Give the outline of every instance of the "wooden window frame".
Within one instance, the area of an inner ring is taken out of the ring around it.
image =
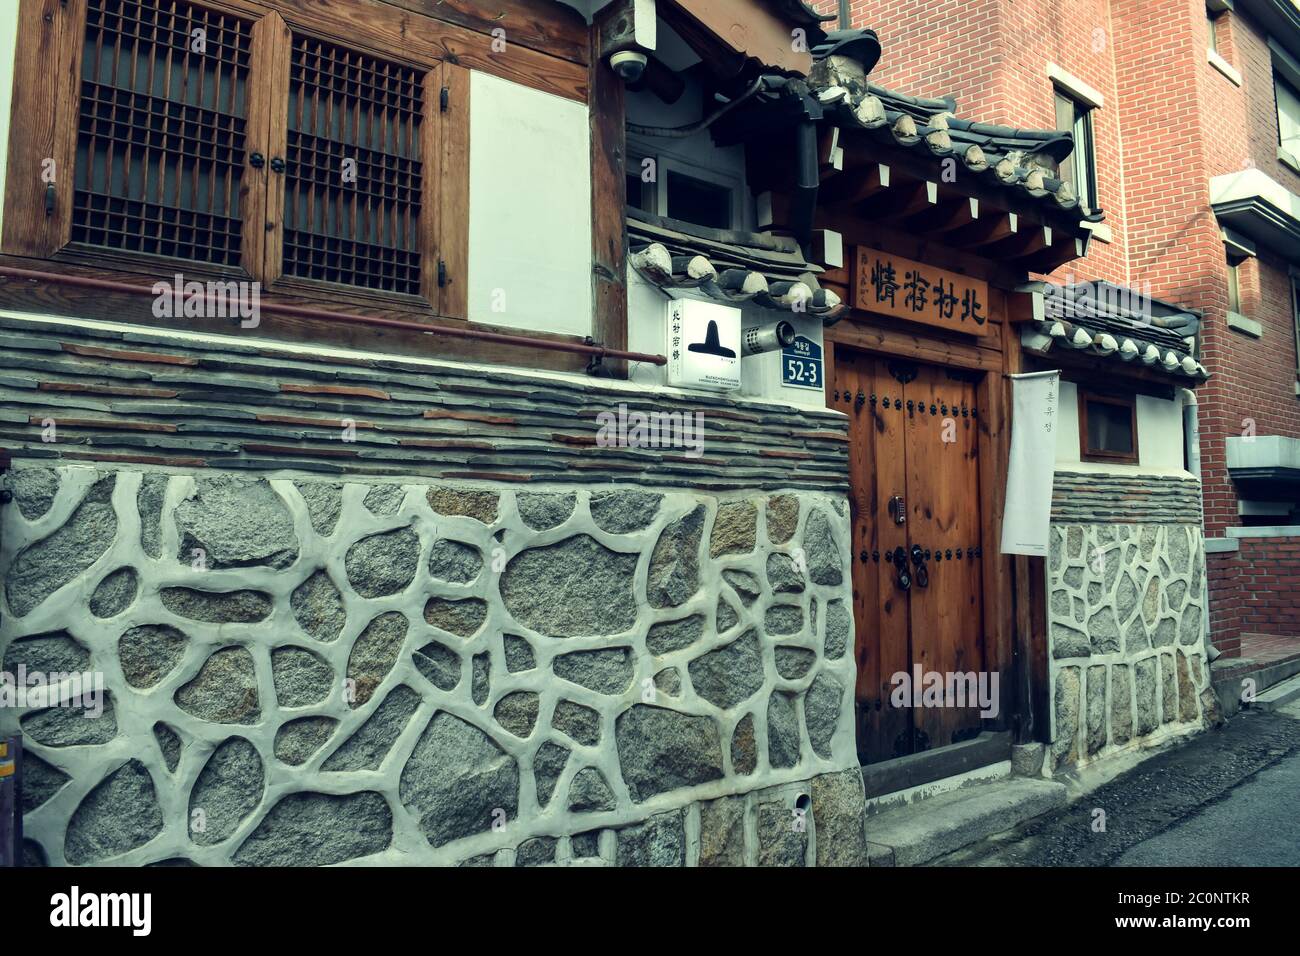
[[[437,292],[432,298],[288,277],[272,278],[262,289],[262,301],[452,325],[468,325],[469,195],[469,70],[477,70],[589,106],[593,129],[622,131],[623,85],[604,62],[593,58],[594,31],[569,9],[539,0],[500,0],[501,16],[489,17],[472,5],[411,0],[192,0],[196,5],[265,23],[275,16],[289,29],[378,58],[429,70],[424,107],[439,115],[432,154],[426,158],[425,190],[438,190],[423,206],[432,216],[419,227],[434,229],[422,267],[431,268]],[[21,268],[118,280],[147,287],[140,277],[169,279],[178,271],[197,281],[259,278],[251,263],[267,261],[265,253],[249,252],[246,238],[241,269],[108,249],[69,249],[62,239],[70,230],[86,0],[18,0],[17,51],[11,113],[24,121],[9,137],[0,263]],[[593,262],[622,266],[622,137],[593,137]],[[77,317],[150,322],[137,296],[132,302],[55,287],[46,306]],[[602,293],[592,320],[597,339],[615,349],[626,344],[626,301],[620,272],[611,279],[594,280]],[[294,336],[370,345],[376,336],[344,332],[340,326],[285,319],[279,325]],[[487,358],[502,350],[489,345],[411,335],[400,346],[417,352],[435,347],[456,356]],[[567,369],[586,361],[563,353],[534,351],[526,364]],[[46,215],[42,162],[53,158],[56,170],[54,214]],[[269,80],[250,77],[249,86],[289,85],[287,64]],[[269,117],[261,144],[285,133],[287,114],[273,125]],[[31,302],[31,290],[14,289],[8,299],[0,282],[0,303]],[[228,331],[226,324],[187,319],[194,331]],[[511,332],[567,342],[576,337],[543,331],[532,332]],[[504,50],[492,32],[505,22],[510,39]],[[250,134],[245,150],[271,157],[285,154],[256,148]],[[437,286],[438,259],[445,263],[446,286]],[[257,185],[252,185],[243,201],[257,204]],[[613,192],[619,201],[612,214],[603,210]],[[442,88],[448,89],[447,108],[441,108]],[[383,336],[396,346],[403,336]],[[603,173],[615,168],[618,182]]]
[[[1074,147],[1070,156],[1064,161],[1070,165],[1070,183],[1083,203],[1093,209],[1100,208],[1093,113],[1098,108],[1084,101],[1070,90],[1055,82],[1053,86],[1053,98],[1058,98],[1070,104],[1071,110],[1070,128],[1061,132],[1070,132],[1074,138]],[[1056,125],[1061,126],[1058,118]]]
[[[1123,396],[1101,392],[1078,387],[1078,413],[1080,461],[1091,462],[1138,465],[1140,460],[1138,429],[1136,410],[1136,395]],[[1127,408],[1130,414],[1130,424],[1133,440],[1131,452],[1112,452],[1092,450],[1089,446],[1088,435],[1088,413],[1087,409],[1089,401]]]

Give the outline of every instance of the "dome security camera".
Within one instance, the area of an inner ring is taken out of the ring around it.
[[[624,50],[612,54],[609,59],[609,64],[625,83],[633,83],[639,80],[643,74],[648,63],[648,59],[645,54],[634,50]]]

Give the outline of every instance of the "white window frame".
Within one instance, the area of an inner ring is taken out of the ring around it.
[[[668,218],[668,174],[674,172],[726,188],[731,192],[731,222],[727,229],[735,231],[752,231],[751,203],[746,202],[746,185],[743,175],[717,170],[698,164],[670,151],[651,149],[642,141],[629,141],[627,148],[629,167],[640,170],[642,161],[646,158],[652,158],[655,162],[655,179],[652,184],[653,190],[652,213]]]

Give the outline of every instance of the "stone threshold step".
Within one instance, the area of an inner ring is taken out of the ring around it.
[[[1215,692],[1219,697],[1225,716],[1230,717],[1242,710],[1241,696],[1243,679],[1254,680],[1256,699],[1269,689],[1287,682],[1292,678],[1300,674],[1300,655],[1266,663],[1261,663],[1248,659],[1220,659],[1211,665],[1212,681]]]
[[[993,835],[1013,828],[1030,819],[1063,806],[1068,802],[1066,785],[1049,780],[1014,777],[968,786],[883,812],[866,820],[870,866],[918,866]]]
[[[1300,698],[1300,675],[1275,685],[1257,696],[1250,708],[1265,711],[1275,711],[1289,703]]]

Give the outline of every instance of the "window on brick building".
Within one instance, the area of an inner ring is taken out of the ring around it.
[[[1073,153],[1061,163],[1060,178],[1074,189],[1082,204],[1090,208],[1097,208],[1097,186],[1092,114],[1091,108],[1058,88],[1055,93],[1056,128],[1060,131],[1072,132],[1074,142]]]
[[[1279,143],[1282,149],[1295,158],[1300,158],[1300,95],[1295,86],[1281,76],[1275,73],[1274,79],[1277,110]]]
[[[1228,310],[1233,313],[1242,314],[1240,290],[1240,267],[1245,258],[1229,253],[1227,257],[1228,289]]]
[[[1207,39],[1209,50],[1219,53],[1219,47],[1217,33],[1220,14],[1207,8]]]
[[[1135,397],[1125,397],[1091,392],[1080,388],[1079,393],[1080,460],[1138,464],[1138,446]]]

